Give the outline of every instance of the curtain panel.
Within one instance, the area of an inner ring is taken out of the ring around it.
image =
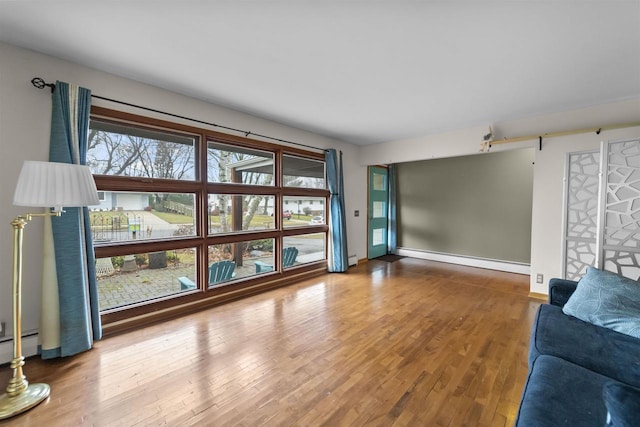
[[[65,208],[65,212],[59,217],[54,217],[45,221],[45,235],[43,241],[43,283],[41,323],[39,334],[39,347],[42,358],[46,359],[73,355],[91,348],[94,340],[100,339],[102,332],[99,310],[95,261],[88,208]],[[91,97],[90,90],[58,81],[52,96],[52,114],[49,161],[86,165],[87,142]]]
[[[340,152],[339,160],[335,149],[330,149],[325,152],[328,185],[330,192],[330,220],[329,224],[330,228],[328,268],[330,272],[345,272],[348,268],[348,257],[344,192],[343,168],[342,163],[342,152]]]

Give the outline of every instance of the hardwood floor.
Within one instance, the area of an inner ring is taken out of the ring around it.
[[[30,382],[45,382],[51,385],[51,398],[30,411],[0,424],[16,426],[143,426],[150,425],[257,426],[261,425],[328,426],[512,426],[527,372],[527,350],[532,320],[540,301],[528,298],[530,277],[406,258],[392,263],[372,261],[351,269],[347,274],[329,274],[101,341],[91,351],[65,360],[47,361],[31,358],[24,369]],[[4,388],[10,375],[5,365],[0,374],[0,385]]]

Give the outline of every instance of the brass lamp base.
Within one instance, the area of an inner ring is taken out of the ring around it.
[[[12,417],[26,411],[35,406],[44,400],[49,397],[50,391],[49,385],[42,383],[37,383],[33,384],[30,384],[23,392],[16,396],[10,398],[7,393],[0,395],[0,420]]]

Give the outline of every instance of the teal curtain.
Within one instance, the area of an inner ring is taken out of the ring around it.
[[[50,272],[43,272],[43,287],[50,286],[57,287],[58,300],[43,298],[43,306],[49,304],[58,305],[57,309],[49,310],[42,322],[58,322],[55,328],[58,337],[41,337],[40,351],[44,359],[73,355],[91,348],[94,340],[100,339],[102,334],[99,309],[95,263],[88,208],[66,208],[62,216],[51,218],[51,229],[53,240],[53,262],[56,277],[46,277]],[[90,90],[58,81],[52,96],[52,114],[49,161],[54,162],[80,164],[86,165],[87,145],[91,96]],[[53,295],[50,289],[43,289],[43,295]],[[59,319],[51,319],[51,312],[57,312]],[[45,325],[40,332],[46,334],[48,329]]]
[[[340,152],[339,160],[335,149],[329,149],[325,153],[328,187],[331,193],[330,200],[330,220],[329,224],[330,228],[329,245],[330,249],[329,253],[328,268],[330,272],[345,272],[348,268],[348,257],[344,192],[344,186],[342,160],[342,152]]]
[[[387,238],[388,245],[387,252],[390,254],[396,254],[397,250],[397,166],[392,164],[388,168],[388,199],[389,197],[388,206],[388,240]]]

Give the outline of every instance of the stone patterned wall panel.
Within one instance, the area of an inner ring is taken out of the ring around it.
[[[605,195],[602,222],[602,268],[633,279],[640,277],[640,140],[631,140],[604,144],[607,150],[606,157],[607,161],[605,181],[603,191]]]
[[[580,241],[567,239],[566,244],[565,273],[565,278],[572,280],[577,280],[584,275],[588,266],[594,266],[596,261],[596,244],[595,240],[592,242]]]
[[[566,183],[567,187],[565,205],[566,205],[565,232],[564,270],[566,279],[577,280],[585,273],[586,267],[595,265],[596,254],[597,224],[600,156],[599,151],[569,153]]]

